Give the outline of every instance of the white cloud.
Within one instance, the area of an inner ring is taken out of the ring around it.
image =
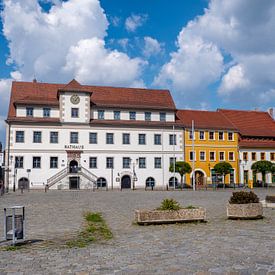
[[[118,39],[117,42],[122,48],[125,52],[126,51],[129,44],[129,39],[127,38],[121,38],[123,39]]]
[[[126,17],[125,23],[125,27],[127,31],[132,32],[136,31],[137,28],[142,26],[147,20],[148,19],[148,15],[144,14],[132,14],[132,15],[127,18]]]
[[[157,55],[161,53],[163,50],[163,45],[158,42],[159,41],[151,37],[146,36],[145,38],[144,36],[144,45],[143,54],[147,57],[149,57],[153,55]]]
[[[66,73],[69,72],[74,75],[82,83],[90,83],[97,84],[104,83],[108,85],[113,85],[132,86],[141,74],[141,69],[145,62],[138,58],[131,59],[125,54],[115,50],[111,51],[106,49],[103,39],[93,38],[79,41],[77,45],[71,47],[66,59],[66,64],[63,69]]]
[[[219,83],[219,77],[222,81],[218,91],[221,100],[226,100],[228,104],[233,103],[243,107],[251,107],[259,103],[256,98],[269,96],[269,91],[275,87],[275,75],[274,71],[275,51],[275,36],[273,35],[275,26],[275,2],[271,0],[264,1],[258,0],[229,0],[211,0],[203,15],[197,17],[186,25],[181,31],[177,40],[178,50],[171,54],[171,59],[162,68],[159,74],[156,78],[156,83],[169,84],[175,90],[178,95],[181,92],[192,97],[194,93],[194,89],[201,89],[201,95],[203,95],[207,87],[212,84]],[[196,37],[202,41],[203,45],[212,45],[209,51],[204,47],[194,55],[191,51],[186,52],[186,48],[196,48],[192,43],[192,37]],[[225,57],[223,66],[222,67],[219,58],[211,61],[211,57],[215,51],[219,56],[218,52],[231,57],[229,62]],[[181,72],[177,71],[188,63],[197,64],[196,71],[193,66]],[[271,98],[266,100],[266,104],[271,104]],[[209,75],[209,69],[215,73]],[[207,62],[202,62],[207,59],[207,54],[209,58]],[[193,102],[198,102],[193,98]]]
[[[184,95],[184,99],[192,100],[199,95],[201,95],[202,90],[206,88],[211,83],[218,80],[223,70],[223,57],[216,45],[212,43],[203,41],[201,37],[186,35],[184,28],[178,38],[177,42],[178,46],[178,50],[172,53],[170,61],[163,66],[159,74],[154,81],[155,85],[166,87],[171,87],[178,94]]]

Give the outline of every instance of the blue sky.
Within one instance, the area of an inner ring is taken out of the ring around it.
[[[264,110],[275,105],[275,75],[274,71],[275,51],[275,2],[271,0],[230,0],[172,0],[68,0],[64,2],[57,0],[4,0],[1,6],[2,13],[0,25],[0,125],[4,126],[11,82],[17,80],[31,81],[35,76],[38,81],[65,83],[75,78],[83,84],[156,88],[170,88],[178,108],[189,108],[213,110],[217,108],[248,109],[260,108]],[[3,139],[3,129],[0,129],[0,140]]]

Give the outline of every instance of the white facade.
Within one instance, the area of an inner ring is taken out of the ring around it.
[[[244,175],[246,170],[248,174],[248,181],[253,181],[253,172],[251,169],[252,164],[256,162],[256,161],[265,160],[270,161],[274,163],[274,159],[271,159],[271,154],[275,154],[275,150],[273,149],[261,148],[262,149],[250,148],[240,148],[239,152],[240,154],[240,182],[244,182],[245,175]],[[267,172],[265,182],[269,184],[273,183],[272,182],[272,174]],[[256,180],[263,181],[261,173],[257,173],[256,176]],[[244,160],[244,153],[248,154],[246,160]],[[262,158],[261,154],[264,154],[264,158]],[[254,161],[253,159],[254,156]]]
[[[147,178],[153,178],[155,188],[165,189],[173,175],[180,181],[180,176],[169,172],[170,161],[174,159],[184,160],[184,138],[182,129],[173,125],[175,121],[175,113],[171,111],[159,111],[147,109],[143,110],[91,107],[89,94],[77,92],[76,100],[71,100],[76,93],[70,92],[61,92],[59,96],[59,110],[55,107],[50,107],[50,118],[58,118],[58,122],[46,123],[36,122],[32,123],[20,122],[10,123],[10,130],[7,126],[7,137],[6,144],[10,146],[6,151],[9,156],[10,173],[6,175],[10,189],[19,187],[22,182],[28,182],[28,187],[34,189],[45,188],[46,184],[52,189],[68,189],[77,181],[77,187],[81,189],[101,186],[102,180],[106,182],[107,188],[119,188],[124,187],[124,183],[130,184],[130,188],[145,188]],[[43,118],[43,106],[32,106],[27,104],[24,108],[21,104],[16,110],[16,115],[21,118],[27,116],[27,106],[33,108],[32,118]],[[150,113],[150,119],[155,122],[159,121],[165,112],[165,123],[170,126],[150,125],[145,124],[145,112]],[[129,121],[121,125],[118,120],[113,125],[109,120],[114,120],[114,111],[120,111],[120,120]],[[51,132],[58,132],[57,143],[51,142]],[[135,122],[142,122],[132,124],[130,120],[130,111],[135,113]],[[123,134],[129,134],[129,144],[123,144]],[[107,158],[113,158],[113,168],[107,168]],[[81,172],[74,174],[70,169],[77,164]],[[111,134],[113,138],[113,144],[107,144],[107,134]],[[90,142],[90,133],[96,134],[96,143]],[[127,162],[126,158],[131,158],[129,167],[123,166],[123,159]],[[104,119],[98,119],[98,110],[104,111]],[[109,121],[108,125],[101,124],[105,119]],[[90,125],[90,118],[98,121]],[[71,133],[76,137],[77,132],[77,140],[72,140]],[[160,144],[155,144],[156,134]],[[176,143],[171,142],[174,134]],[[72,111],[76,112],[73,117]]]

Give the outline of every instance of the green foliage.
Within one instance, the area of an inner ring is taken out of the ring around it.
[[[74,239],[67,242],[66,245],[71,248],[73,247],[77,247],[81,248],[86,246],[90,244],[91,242],[110,239],[113,237],[112,233],[100,213],[86,212],[84,216],[86,222],[85,226],[82,231],[78,234],[77,238]]]
[[[183,161],[179,161],[175,163],[175,172],[174,170],[174,166],[173,162],[170,166],[169,169],[170,172],[174,172],[178,173],[182,176],[187,173],[191,173],[192,169],[189,163]]]
[[[196,209],[198,208],[191,205],[188,206],[183,208],[188,209]]]
[[[230,174],[230,172],[232,168],[231,164],[227,162],[224,161],[222,162],[217,163],[214,167],[214,169],[218,174],[225,175]]]
[[[161,202],[161,206],[158,208],[156,209],[161,210],[173,210],[175,211],[181,209],[180,205],[179,204],[176,200],[172,199],[165,199]]]
[[[257,195],[253,192],[252,191],[248,192],[243,191],[239,191],[237,192],[233,192],[233,193],[229,201],[230,204],[241,204],[254,203],[258,203],[259,201],[259,199]]]
[[[252,164],[251,169],[257,173],[265,173],[263,174],[273,171],[274,168],[275,170],[273,163],[269,161],[263,160],[259,161],[258,161]]]

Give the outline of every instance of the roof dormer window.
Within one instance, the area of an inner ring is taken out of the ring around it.
[[[31,117],[33,116],[33,107],[26,107],[26,116]]]
[[[129,115],[130,120],[136,120],[136,112],[135,111],[131,111],[130,110]]]
[[[50,117],[50,113],[51,109],[49,108],[43,108],[43,117]]]

